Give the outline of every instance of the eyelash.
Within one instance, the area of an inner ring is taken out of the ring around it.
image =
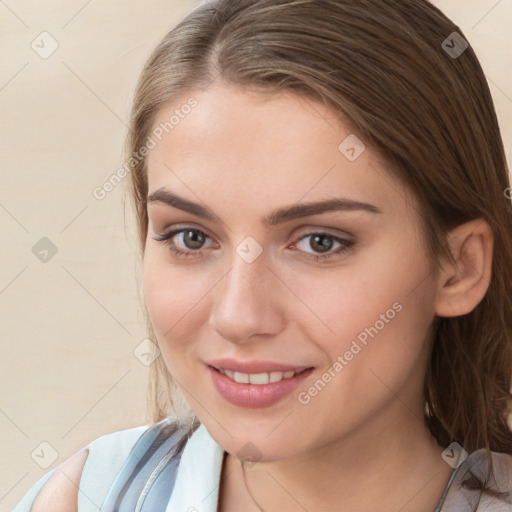
[[[166,244],[170,252],[176,256],[181,258],[196,257],[203,257],[203,249],[185,251],[178,249],[175,244],[171,241],[177,234],[188,232],[198,233],[208,238],[211,238],[205,233],[198,229],[189,227],[173,230],[167,233],[160,234],[157,238],[152,238],[156,241],[161,242],[167,242]],[[296,243],[300,242],[307,237],[315,235],[325,235],[337,242],[342,244],[342,247],[336,251],[330,254],[320,254],[316,255],[302,256],[304,259],[316,261],[316,262],[330,260],[334,257],[340,257],[352,251],[357,247],[357,243],[337,237],[327,232],[319,231],[311,231],[301,236]]]

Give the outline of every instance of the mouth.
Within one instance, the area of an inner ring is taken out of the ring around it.
[[[278,403],[300,386],[309,376],[314,371],[314,367],[286,367],[282,365],[271,365],[263,363],[239,364],[226,363],[222,365],[216,363],[216,366],[207,363],[206,367],[210,375],[214,387],[223,399],[233,405],[245,408],[266,408]],[[252,372],[248,367],[256,368]],[[261,371],[265,369],[270,371]]]
[[[214,370],[220,373],[236,383],[243,384],[266,385],[266,384],[280,382],[287,379],[290,379],[310,369],[308,368],[297,371],[288,371],[284,372],[280,371],[276,371],[260,373],[245,373],[222,368],[217,368],[209,366]]]

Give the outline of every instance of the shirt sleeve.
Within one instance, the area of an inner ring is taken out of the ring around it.
[[[146,425],[107,434],[96,439],[83,448],[88,450],[88,456],[83,468],[79,486],[78,501],[78,512],[98,512],[102,502],[109,488],[128,456],[133,446],[140,437],[149,427]],[[14,509],[13,512],[29,512],[40,491],[55,472],[68,460],[82,450],[81,449],[56,467],[44,474],[28,491]]]
[[[462,466],[440,512],[461,512],[470,511],[476,508],[477,512],[512,512],[512,506],[511,497],[503,499],[485,493],[480,496],[479,490],[469,489],[463,485],[462,481],[470,475],[470,470],[481,481],[485,481],[488,465],[488,458],[484,449],[479,449],[471,454]],[[491,490],[502,493],[509,493],[512,497],[512,455],[498,452],[491,452],[493,471],[487,484]]]

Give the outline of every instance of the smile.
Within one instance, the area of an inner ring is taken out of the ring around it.
[[[294,370],[283,368],[287,371],[276,371],[262,372],[260,368],[256,369],[257,373],[247,373],[225,368],[208,365],[206,367],[209,373],[213,386],[223,399],[233,405],[244,408],[266,408],[276,404],[290,395],[310,376],[315,368],[298,368]]]
[[[298,372],[291,371],[285,372],[281,372],[277,371],[269,373],[248,374],[224,369],[219,369],[220,373],[221,373],[230,379],[241,384],[248,384],[263,385],[277,382],[294,377]]]

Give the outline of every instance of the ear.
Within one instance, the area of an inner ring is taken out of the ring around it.
[[[439,287],[435,304],[435,313],[441,317],[455,317],[469,313],[478,305],[485,295],[489,286],[492,272],[493,236],[492,230],[487,222],[480,218],[468,222],[459,226],[450,232],[448,240],[456,265],[451,262],[445,264],[440,273]]]

